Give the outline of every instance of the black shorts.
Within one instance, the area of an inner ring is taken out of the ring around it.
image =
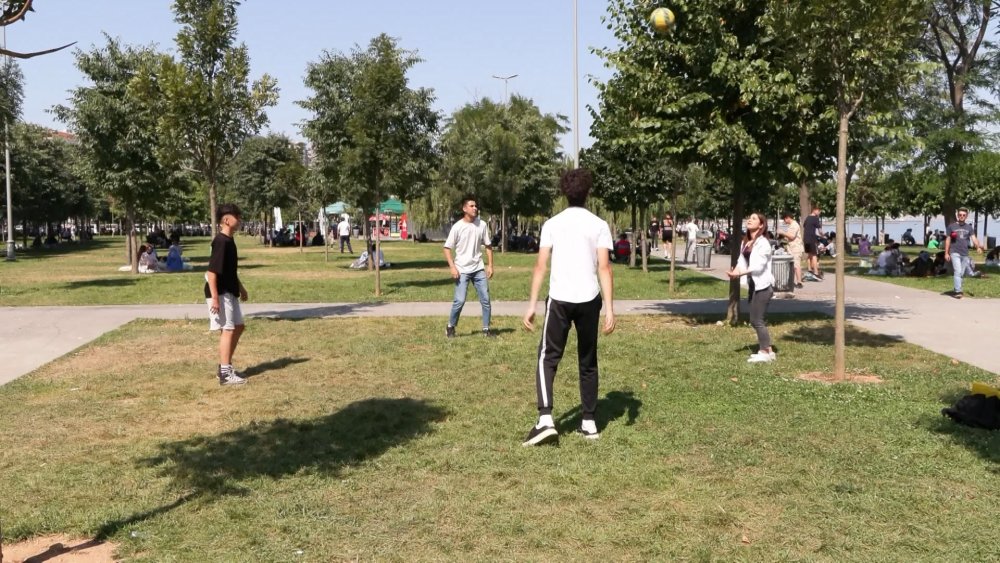
[[[672,242],[673,236],[673,234],[672,230],[666,230],[662,231],[662,241],[665,242]]]
[[[804,247],[806,254],[813,255],[817,254],[817,243],[805,242]]]

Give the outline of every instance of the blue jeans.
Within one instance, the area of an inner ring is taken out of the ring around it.
[[[971,262],[969,256],[965,255],[965,256],[952,252],[951,255],[951,259],[953,268],[954,284],[954,290],[957,294],[962,292],[962,279],[967,270],[971,276],[972,274]]]
[[[485,270],[479,270],[469,274],[460,273],[455,285],[454,300],[449,319],[449,326],[456,327],[466,299],[469,280],[473,283],[479,297],[482,311],[482,325],[484,329],[489,329],[491,317],[491,306],[488,285],[488,279]]]

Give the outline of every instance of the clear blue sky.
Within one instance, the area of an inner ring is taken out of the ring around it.
[[[249,48],[255,78],[266,72],[276,78],[281,89],[279,105],[269,110],[270,130],[299,138],[299,124],[308,114],[294,103],[310,95],[302,82],[307,63],[317,61],[324,50],[347,52],[383,31],[399,39],[403,49],[416,50],[425,61],[410,71],[411,86],[431,87],[436,92],[436,108],[447,114],[478,97],[503,98],[505,84],[491,75],[520,74],[509,82],[509,91],[533,99],[543,112],[563,114],[572,121],[573,99],[573,0],[427,0],[422,2],[392,0],[245,0],[239,10],[240,38]],[[169,0],[35,0],[35,11],[27,20],[7,27],[7,47],[18,51],[41,50],[77,40],[77,47],[85,50],[105,44],[102,31],[129,44],[157,44],[161,50],[172,52],[177,29]],[[67,100],[67,92],[83,82],[69,50],[20,62],[26,80],[23,118],[27,121],[65,130],[46,110]],[[605,79],[611,74],[588,48],[610,46],[615,39],[601,22],[607,6],[603,0],[579,0],[580,90],[581,146],[590,146],[588,104],[596,106],[596,91],[587,78],[592,75]],[[572,133],[561,139],[568,155],[572,150]]]

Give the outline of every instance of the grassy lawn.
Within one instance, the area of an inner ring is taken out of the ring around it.
[[[866,275],[870,268],[858,268],[860,257],[853,255],[845,257],[845,270],[847,274],[854,275],[907,287],[926,290],[942,294],[954,290],[952,275],[945,275],[925,278],[909,277],[904,276],[900,277],[870,276]],[[964,278],[963,283],[963,292],[966,297],[993,298],[1000,297],[1000,268],[995,267],[983,268],[984,255],[973,252],[972,257],[976,264],[976,270],[982,270],[987,274],[987,278]],[[835,259],[830,257],[821,258],[821,269],[831,275],[835,272]],[[912,261],[920,251],[921,247],[900,247],[904,255],[908,256]],[[870,259],[873,263],[882,248],[873,249],[874,254]]]
[[[84,245],[65,245],[56,249],[21,252],[16,262],[0,262],[0,306],[181,303],[203,302],[203,273],[208,261],[209,238],[189,238],[184,240],[184,253],[195,269],[183,273],[140,275],[118,272],[117,267],[125,263],[122,238],[103,237]],[[266,248],[250,237],[238,237],[241,277],[255,302],[374,302],[374,272],[347,269],[354,256],[332,252],[327,264],[322,248]],[[452,299],[453,286],[439,243],[417,244],[397,241],[385,244],[384,255],[393,266],[382,273],[383,301],[448,301]],[[693,271],[678,269],[676,291],[671,295],[668,290],[668,262],[654,258],[649,273],[622,265],[615,265],[616,299],[725,298],[728,285]],[[526,300],[529,294],[531,273],[536,255],[511,252],[496,256],[496,271],[490,287],[493,300]],[[359,250],[363,243],[355,241],[354,247]]]
[[[2,525],[9,540],[55,531],[114,539],[129,559],[191,561],[468,560],[985,561],[995,557],[1000,478],[1000,435],[957,427],[937,414],[973,379],[992,380],[989,374],[885,337],[849,331],[848,364],[884,378],[883,385],[826,385],[795,380],[796,373],[830,370],[832,329],[825,318],[772,318],[779,362],[769,365],[746,365],[752,330],[717,326],[712,318],[621,317],[621,331],[601,340],[600,440],[592,443],[568,434],[578,423],[573,341],[555,388],[557,419],[564,434],[560,447],[522,448],[520,442],[535,417],[532,365],[539,335],[515,330],[515,318],[498,318],[499,339],[478,338],[471,322],[454,341],[425,335],[439,333],[439,319],[252,320],[237,359],[253,378],[244,388],[221,388],[213,381],[215,338],[200,321],[135,322],[0,389],[0,492]],[[251,263],[262,263],[265,250],[250,250]]]

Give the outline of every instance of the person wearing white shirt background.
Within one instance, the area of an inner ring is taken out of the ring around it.
[[[487,337],[497,336],[490,330],[491,306],[488,284],[494,273],[492,244],[489,229],[486,223],[480,219],[477,201],[474,196],[464,196],[462,203],[463,216],[451,228],[443,249],[455,287],[453,303],[446,330],[446,338],[456,338],[456,327],[466,300],[470,280],[475,288],[480,301],[482,313],[482,334]],[[485,247],[487,262],[484,267],[481,247]]]
[[[686,233],[687,239],[685,251],[685,262],[690,262],[689,257],[696,242],[699,230],[694,217],[692,216],[684,226]]]
[[[345,214],[342,219],[338,224],[337,228],[340,241],[340,253],[344,253],[345,242],[349,252],[353,255],[353,250],[351,246],[350,236],[351,234],[351,226],[347,215]]]

